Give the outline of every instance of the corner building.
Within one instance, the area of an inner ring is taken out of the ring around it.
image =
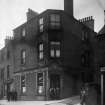
[[[12,51],[12,58],[12,63],[13,71],[11,76],[12,80],[11,84],[9,86],[10,89],[15,89],[18,93],[18,99],[21,100],[46,100],[59,99],[80,95],[80,90],[82,85],[86,83],[94,83],[95,79],[94,78],[95,67],[94,54],[94,44],[96,41],[95,39],[96,33],[91,29],[83,23],[77,20],[73,17],[73,0],[64,0],[64,6],[67,6],[64,10],[53,10],[49,9],[39,14],[29,9],[27,13],[27,22],[21,25],[13,30],[14,34],[13,38],[14,39],[6,41],[8,46],[12,46],[10,50],[10,52]],[[84,21],[93,23],[93,19],[92,18],[88,18],[88,20],[84,20]],[[68,6],[68,1],[72,6]],[[92,24],[91,28],[94,25]]]

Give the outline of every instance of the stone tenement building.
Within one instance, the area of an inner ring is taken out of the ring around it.
[[[80,20],[76,20],[73,15],[73,0],[64,0],[64,10],[55,10],[49,9],[39,14],[29,9],[27,13],[27,22],[26,22],[13,30],[13,38],[8,37],[5,41],[5,46],[0,52],[0,93],[1,97],[5,97],[9,92],[15,89],[18,93],[18,99],[23,100],[21,99],[28,100],[41,100],[60,99],[68,97],[80,95],[80,89],[85,83],[89,84],[93,84],[97,82],[95,77],[97,66],[97,61],[96,57],[97,53],[97,49],[95,52],[97,41],[96,34],[94,31],[94,20],[91,16]]]

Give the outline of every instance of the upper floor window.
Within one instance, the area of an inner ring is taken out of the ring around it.
[[[39,46],[39,59],[43,59],[44,54],[43,53],[43,49],[44,51],[43,47],[43,43],[40,43]]]
[[[40,73],[38,73],[37,76],[37,82],[38,92],[39,94],[43,93],[44,87],[44,73],[42,72]]]
[[[23,50],[21,52],[21,64],[25,64],[26,62],[26,52],[27,51]]]
[[[39,28],[40,32],[43,32],[44,25],[43,18],[40,18],[39,21]]]
[[[25,37],[26,35],[26,31],[24,27],[22,30],[22,36]]]
[[[7,59],[11,58],[10,57],[10,52],[11,51],[7,50]]]
[[[5,72],[4,67],[2,70],[1,68],[0,76],[1,80],[4,80],[4,70]]]
[[[82,65],[86,67],[89,67],[90,61],[90,55],[89,51],[85,51],[82,55],[81,57],[82,61]]]
[[[61,19],[59,14],[51,14],[50,17],[50,25],[52,29],[59,29],[61,24]]]
[[[88,39],[88,35],[86,31],[82,31],[82,39],[83,41]]]
[[[50,51],[50,55],[53,59],[54,57],[59,58],[60,56],[60,52],[61,54],[60,47],[61,43],[59,42],[52,42],[54,41],[50,42],[50,49],[51,47]]]
[[[7,68],[7,80],[10,76],[10,65],[8,65]]]
[[[21,92],[24,93],[26,92],[26,80],[25,75],[21,75]]]

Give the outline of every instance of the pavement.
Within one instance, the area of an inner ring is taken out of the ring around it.
[[[8,102],[7,100],[0,100],[0,105],[80,105],[80,101],[79,96],[75,96],[77,97],[72,97],[60,100],[50,101],[12,101]]]

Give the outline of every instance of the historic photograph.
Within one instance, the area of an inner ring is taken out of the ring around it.
[[[105,0],[0,0],[0,105],[63,105],[105,105],[105,57]]]

